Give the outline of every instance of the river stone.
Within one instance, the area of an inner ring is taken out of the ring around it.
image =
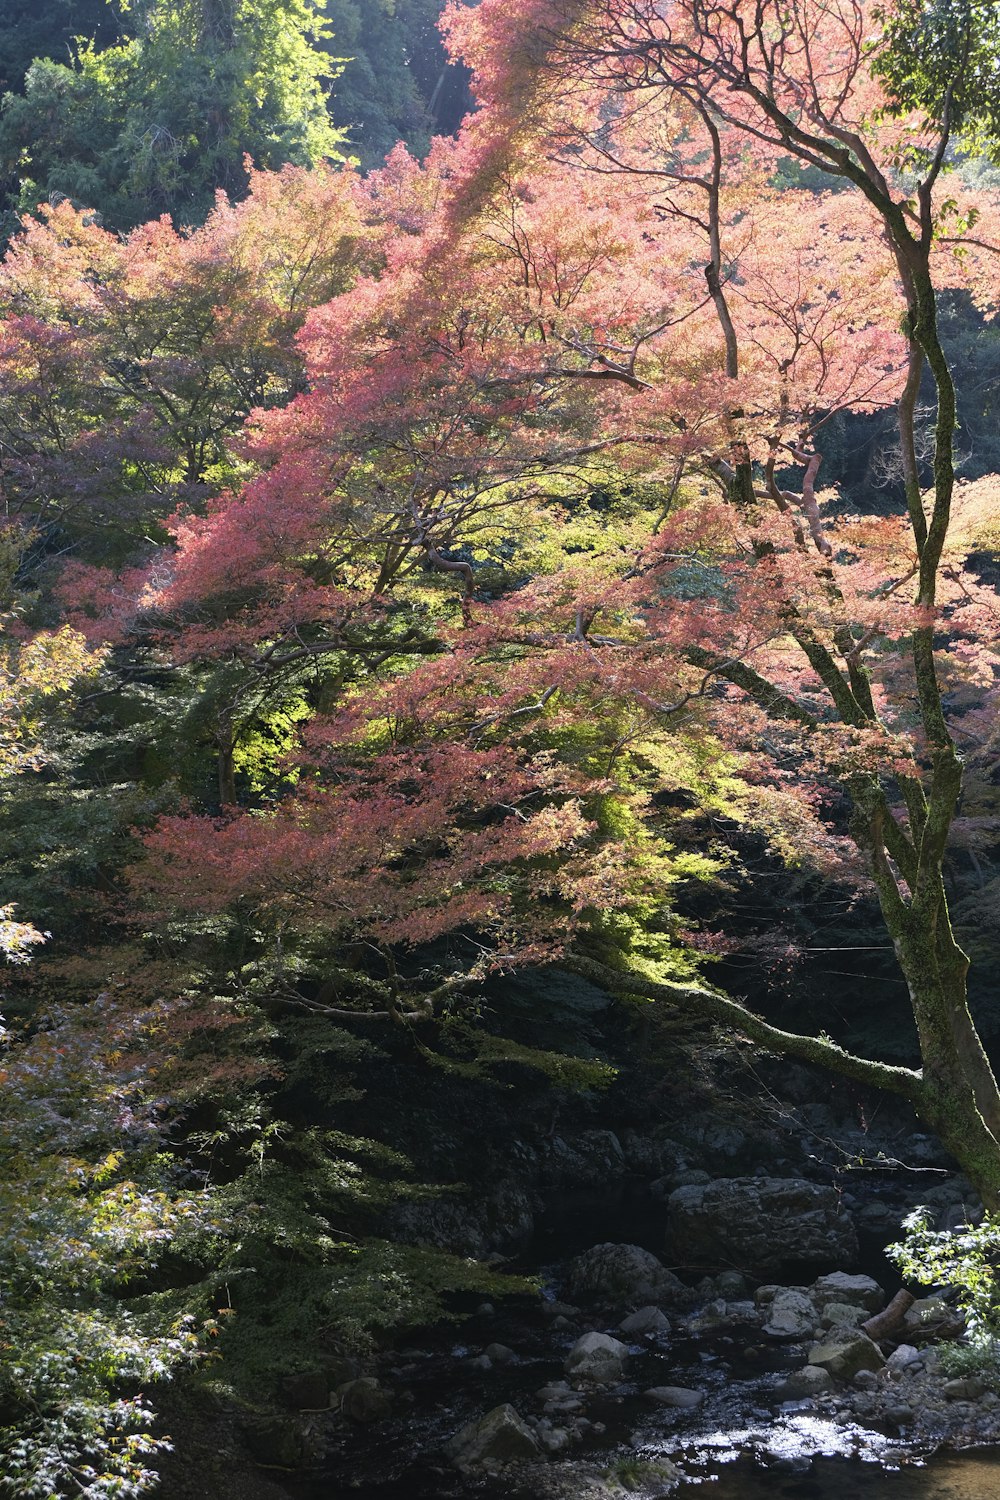
[[[760,1273],[779,1270],[785,1262],[853,1262],[858,1256],[856,1228],[833,1188],[798,1179],[758,1178],[734,1178],[678,1188],[668,1199],[667,1249],[689,1263],[737,1265]]]
[[[643,1393],[643,1398],[662,1406],[679,1409],[692,1409],[700,1405],[704,1398],[704,1391],[687,1388],[668,1386],[648,1388]]]
[[[865,1275],[853,1275],[842,1272],[834,1272],[818,1278],[812,1289],[818,1304],[831,1303],[848,1304],[864,1309],[869,1315],[880,1311],[886,1302],[883,1290],[874,1279]]]
[[[388,1415],[391,1402],[388,1394],[374,1377],[361,1377],[338,1386],[336,1394],[339,1398],[341,1412],[351,1421],[363,1424],[373,1423]]]
[[[590,1332],[581,1336],[570,1350],[564,1362],[564,1370],[573,1380],[596,1384],[610,1384],[622,1379],[628,1356],[627,1346],[611,1336],[596,1332]]]
[[[534,1434],[510,1404],[504,1404],[490,1410],[482,1419],[468,1423],[445,1445],[445,1453],[455,1467],[463,1471],[500,1466],[513,1462],[538,1458],[542,1451]]]
[[[825,1327],[856,1327],[870,1315],[863,1307],[843,1302],[828,1302],[822,1308],[820,1320]]]
[[[669,1321],[658,1307],[650,1305],[638,1310],[623,1320],[619,1326],[620,1331],[631,1336],[669,1332],[670,1326]]]
[[[773,1338],[786,1339],[802,1338],[813,1333],[816,1325],[816,1314],[812,1300],[805,1291],[795,1288],[781,1288],[770,1303],[767,1320],[764,1326],[764,1332]]]
[[[811,1347],[809,1354],[809,1363],[826,1369],[836,1379],[848,1381],[860,1371],[878,1371],[885,1363],[883,1355],[875,1343],[859,1330],[835,1329]]]
[[[548,1322],[560,1317],[571,1319],[577,1316],[580,1310],[576,1306],[557,1300],[542,1302],[540,1309],[542,1318]]]
[[[486,1348],[484,1352],[494,1365],[501,1365],[511,1363],[516,1357],[515,1352],[507,1346],[500,1343],[491,1343]]]
[[[985,1391],[985,1385],[979,1377],[972,1376],[963,1378],[954,1378],[943,1383],[942,1392],[947,1401],[974,1401],[982,1397]]]
[[[675,1299],[684,1295],[684,1284],[650,1252],[638,1246],[630,1244],[603,1243],[590,1248],[571,1261],[568,1272],[571,1295],[578,1300],[605,1300],[647,1304]]]
[[[833,1389],[834,1381],[828,1370],[816,1365],[810,1364],[789,1374],[778,1390],[778,1396],[781,1401],[803,1399],[827,1393]]]
[[[887,1362],[887,1370],[896,1373],[909,1369],[916,1364],[922,1363],[922,1356],[920,1351],[914,1346],[907,1344],[900,1344],[889,1356]]]
[[[575,1399],[575,1394],[567,1381],[550,1381],[544,1386],[538,1389],[535,1393],[538,1399],[545,1401],[568,1399]]]
[[[939,1297],[931,1297],[916,1300],[904,1316],[903,1327],[908,1342],[923,1343],[936,1339],[955,1338],[961,1333],[963,1325],[961,1317],[949,1304]]]

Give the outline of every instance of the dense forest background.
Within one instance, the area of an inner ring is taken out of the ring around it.
[[[691,450],[664,464],[592,454],[597,422],[582,396],[521,394],[524,372],[490,364],[490,340],[523,295],[549,300],[509,336],[516,361],[537,338],[551,377],[609,375],[632,390],[649,310],[633,348],[582,343],[567,285],[598,276],[603,296],[641,298],[644,246],[665,244],[656,216],[609,229],[591,196],[579,244],[566,227],[566,191],[512,179],[466,260],[446,261],[460,235],[441,204],[467,164],[451,141],[472,105],[469,70],[446,53],[433,0],[8,0],[0,17],[0,490],[0,602],[5,628],[0,744],[6,1113],[1,1124],[0,1492],[12,1497],[143,1494],[165,1463],[184,1497],[186,1455],[160,1453],[165,1409],[201,1465],[223,1433],[217,1495],[242,1495],[246,1464],[309,1470],[311,1428],[288,1415],[370,1374],[379,1355],[417,1330],[526,1289],[518,1265],[547,1185],[582,1187],[616,1166],[600,1154],[611,1126],[662,1165],[685,1129],[711,1141],[712,1113],[770,1122],[827,1085],[735,1046],[682,1008],[633,1005],[553,961],[555,924],[582,935],[588,958],[684,986],[705,973],[767,1019],[910,1068],[918,1039],[875,896],[842,855],[849,819],[839,792],[805,809],[720,726],[731,700],[701,684],[687,695],[717,718],[688,729],[641,658],[612,683],[579,667],[594,617],[611,618],[640,571],[621,561],[649,544],[677,565],[636,617],[718,607],[735,587],[714,522],[688,537],[683,516],[710,506]],[[982,1037],[1000,1043],[995,897],[1000,888],[996,742],[980,715],[992,667],[956,649],[945,699],[970,742],[968,782],[944,873]],[[993,303],[955,278],[940,294],[940,338],[960,378],[956,449],[971,503],[947,575],[976,609],[1000,580],[992,477],[1000,471],[1000,331]],[[890,408],[866,397],[820,415],[825,515],[850,538],[889,535],[908,504]],[[757,187],[814,217],[817,244],[846,201],[786,161]],[[1000,170],[974,143],[950,154],[957,194],[996,194]],[[933,482],[934,385],[926,369],[917,395],[920,480]],[[559,693],[525,664],[540,641],[568,683]],[[792,441],[766,471],[773,491],[804,461]],[[560,594],[593,564],[592,615]],[[854,1150],[822,1137],[823,1170],[833,1176]],[[836,1106],[864,1119],[874,1096],[861,1085]],[[796,755],[746,720],[784,773]],[[440,483],[420,511],[412,471]],[[404,381],[422,362],[433,373],[414,399]],[[497,626],[474,617],[472,577]],[[480,339],[483,366],[451,376]]]

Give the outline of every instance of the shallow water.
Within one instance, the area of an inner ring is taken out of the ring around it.
[[[801,1472],[784,1472],[762,1467],[750,1456],[736,1460],[727,1468],[681,1489],[677,1495],[708,1500],[1000,1500],[1000,1453],[990,1451],[937,1455],[923,1465],[911,1460],[892,1470],[879,1463],[854,1460],[814,1458]]]
[[[373,1429],[345,1431],[324,1468],[323,1485],[303,1500],[595,1500],[660,1500],[666,1489],[655,1468],[667,1461],[684,1476],[675,1500],[868,1500],[1000,1500],[1000,1449],[929,1455],[911,1449],[906,1431],[890,1434],[853,1423],[839,1423],[806,1402],[779,1404],[778,1391],[786,1371],[801,1364],[801,1352],[763,1338],[755,1326],[732,1324],[692,1336],[678,1329],[664,1341],[644,1340],[630,1345],[629,1379],[615,1390],[585,1396],[586,1417],[598,1425],[564,1455],[492,1477],[462,1477],[446,1462],[441,1447],[462,1425],[505,1401],[524,1414],[540,1411],[535,1392],[563,1374],[563,1359],[576,1334],[558,1335],[539,1320],[536,1303],[467,1322],[455,1344],[440,1334],[419,1350],[401,1351],[389,1378],[403,1393],[390,1422]],[[704,1403],[693,1410],[663,1409],[643,1399],[643,1390],[664,1383],[703,1390]],[[518,1354],[513,1362],[484,1372],[470,1368],[466,1360],[496,1338]]]

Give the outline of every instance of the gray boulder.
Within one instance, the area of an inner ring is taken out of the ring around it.
[[[510,1254],[524,1249],[534,1233],[535,1200],[523,1186],[511,1179],[500,1182],[482,1198],[448,1195],[397,1204],[391,1215],[392,1237],[407,1243],[436,1248],[464,1257],[487,1260],[493,1253]]]
[[[635,1336],[650,1334],[660,1334],[669,1332],[670,1325],[668,1320],[660,1309],[654,1305],[649,1305],[638,1310],[623,1320],[619,1325],[619,1330],[626,1335]]]
[[[621,1139],[628,1167],[633,1174],[650,1179],[659,1179],[684,1169],[687,1160],[683,1150],[675,1141],[661,1134],[645,1135],[633,1130],[625,1130]]]
[[[461,1429],[445,1446],[445,1453],[455,1467],[463,1471],[498,1468],[510,1463],[539,1458],[542,1451],[537,1438],[510,1404],[503,1404],[493,1409],[478,1421],[471,1422]]]
[[[881,1287],[873,1278],[863,1275],[853,1275],[842,1272],[834,1272],[821,1277],[813,1284],[813,1292],[819,1305],[827,1303],[847,1304],[863,1309],[869,1315],[880,1311],[885,1303],[885,1295]]]
[[[883,1367],[885,1360],[877,1345],[860,1330],[835,1329],[811,1347],[809,1354],[809,1363],[826,1369],[835,1379],[849,1381],[861,1371],[876,1372]]]
[[[803,1368],[788,1375],[778,1390],[778,1396],[781,1401],[807,1399],[817,1395],[825,1394],[833,1390],[834,1384],[833,1378],[827,1369],[810,1363]]]
[[[857,1231],[834,1189],[799,1179],[759,1178],[733,1178],[677,1188],[668,1199],[667,1243],[669,1251],[691,1263],[731,1265],[762,1273],[779,1270],[785,1262],[853,1262],[858,1255]]]
[[[613,1131],[596,1129],[582,1132],[567,1139],[557,1135],[546,1143],[541,1155],[541,1180],[548,1185],[573,1186],[589,1186],[622,1178],[628,1170],[624,1149],[618,1137]]]
[[[564,1362],[564,1369],[572,1380],[593,1384],[610,1384],[621,1380],[628,1357],[627,1346],[611,1336],[596,1332],[590,1332],[581,1336],[571,1348]]]
[[[816,1327],[816,1314],[812,1300],[803,1289],[789,1287],[779,1289],[770,1303],[767,1319],[764,1325],[764,1332],[773,1338],[786,1339],[802,1338],[813,1333]]]
[[[667,1386],[649,1388],[643,1392],[643,1398],[661,1406],[678,1409],[693,1409],[704,1401],[704,1392],[696,1389]]]
[[[869,1314],[863,1307],[842,1302],[828,1302],[822,1307],[820,1321],[825,1327],[856,1327],[866,1320]]]
[[[575,1258],[569,1265],[569,1284],[571,1295],[578,1301],[601,1300],[648,1304],[684,1297],[684,1284],[650,1252],[636,1245],[605,1243],[593,1247]]]
[[[389,1414],[391,1402],[390,1396],[374,1377],[361,1377],[345,1383],[337,1388],[341,1411],[349,1420],[362,1424],[369,1424],[380,1420]]]

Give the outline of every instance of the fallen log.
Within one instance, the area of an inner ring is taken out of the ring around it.
[[[870,1318],[860,1325],[862,1331],[875,1341],[890,1336],[902,1322],[915,1300],[914,1295],[902,1288],[890,1301],[884,1309]]]

